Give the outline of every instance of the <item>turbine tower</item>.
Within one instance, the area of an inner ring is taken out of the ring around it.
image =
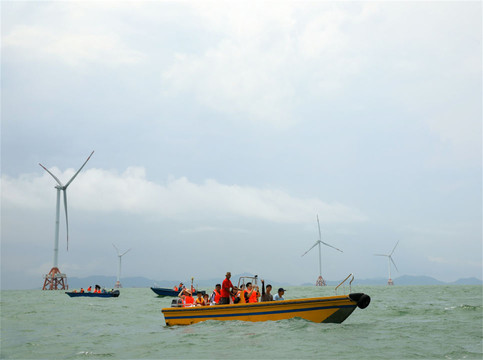
[[[316,246],[318,245],[319,249],[319,276],[316,282],[316,286],[325,286],[327,285],[325,281],[322,276],[321,267],[321,244],[325,245],[341,252],[343,252],[343,251],[329,244],[322,241],[321,238],[320,222],[319,221],[318,215],[317,214],[317,219],[319,235],[319,240],[309,249],[302,255],[302,257],[306,254]]]
[[[59,228],[60,208],[60,192],[63,191],[64,205],[66,222],[67,244],[67,252],[68,250],[68,243],[69,239],[68,222],[67,199],[66,190],[91,157],[94,152],[93,150],[81,167],[67,183],[63,186],[62,182],[45,167],[39,163],[40,166],[53,177],[58,184],[54,187],[57,189],[56,208],[55,234],[54,249],[53,266],[49,273],[44,276],[44,284],[42,290],[64,290],[68,288],[66,275],[60,272],[58,265]]]
[[[390,254],[375,254],[375,256],[384,256],[388,257],[388,266],[389,274],[388,285],[394,285],[394,283],[391,277],[391,262],[392,262],[396,269],[398,271],[397,267],[395,263],[392,258],[392,255],[399,242],[399,240],[394,247]]]
[[[118,272],[117,276],[117,280],[115,284],[114,288],[121,288],[122,286],[120,282],[121,268],[121,259],[123,255],[124,255],[132,249],[130,249],[121,254],[118,248],[113,244],[113,245],[117,252],[119,259]]]

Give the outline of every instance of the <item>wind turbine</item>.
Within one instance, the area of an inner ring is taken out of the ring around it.
[[[121,288],[122,286],[120,282],[121,268],[121,259],[123,255],[124,255],[132,249],[130,249],[121,254],[118,248],[113,244],[113,245],[117,252],[119,259],[119,264],[118,269],[117,280],[115,284],[114,288]]]
[[[395,263],[392,258],[392,254],[393,254],[399,242],[399,240],[394,247],[390,254],[375,254],[375,256],[384,256],[388,257],[388,264],[389,274],[388,285],[394,285],[394,283],[391,277],[391,262],[392,262],[396,269],[398,271],[397,267]]]
[[[326,283],[322,276],[321,271],[321,244],[325,245],[341,252],[343,252],[343,251],[321,240],[321,235],[320,224],[319,219],[317,214],[317,219],[319,235],[319,240],[309,249],[302,255],[302,257],[305,255],[316,246],[318,245],[319,249],[319,276],[316,282],[316,286],[326,286]]]
[[[91,157],[94,152],[93,150],[81,167],[67,183],[64,186],[61,181],[45,167],[39,163],[39,165],[55,179],[58,184],[54,187],[57,189],[56,208],[55,236],[53,266],[49,273],[44,276],[45,280],[44,283],[43,290],[58,290],[60,285],[60,290],[68,289],[68,286],[66,282],[66,275],[61,273],[58,267],[58,256],[59,234],[60,203],[60,192],[63,191],[64,205],[66,222],[67,244],[67,252],[68,250],[68,242],[69,238],[68,225],[67,197],[66,190]]]

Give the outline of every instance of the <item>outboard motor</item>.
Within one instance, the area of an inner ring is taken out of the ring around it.
[[[177,298],[175,299],[173,299],[171,303],[171,307],[183,307],[182,300],[183,299]]]
[[[363,293],[351,293],[350,295],[349,293],[349,298],[357,303],[357,305],[360,309],[364,309],[369,305],[371,300],[369,295],[367,295]]]

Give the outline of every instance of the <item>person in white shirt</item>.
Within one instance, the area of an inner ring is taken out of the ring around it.
[[[273,296],[273,300],[276,301],[281,300],[285,300],[283,296],[285,291],[286,291],[285,289],[281,288],[279,288],[277,294]]]

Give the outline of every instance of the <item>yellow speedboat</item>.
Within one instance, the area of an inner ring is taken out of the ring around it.
[[[162,312],[165,318],[166,325],[170,326],[175,325],[188,325],[208,320],[230,321],[228,320],[250,321],[254,322],[271,320],[273,321],[298,317],[318,323],[341,323],[358,307],[362,309],[366,308],[370,302],[370,297],[362,293],[353,293],[346,295],[276,301],[223,305],[188,307],[181,307],[163,308]]]

